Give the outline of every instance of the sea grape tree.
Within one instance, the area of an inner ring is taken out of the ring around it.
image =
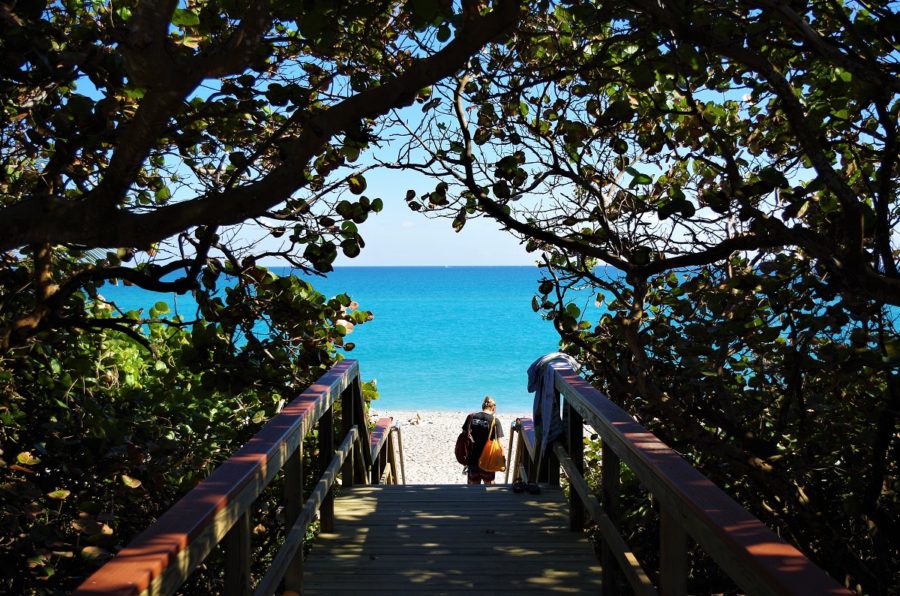
[[[20,0],[0,3],[0,355],[0,560],[5,571],[0,592],[70,591],[87,572],[132,537],[252,433],[255,428],[338,358],[348,330],[372,317],[345,294],[327,298],[298,277],[274,275],[259,263],[274,258],[303,272],[328,271],[339,251],[354,257],[364,244],[359,225],[383,207],[381,198],[366,196],[367,150],[379,142],[386,113],[427,98],[429,86],[458,70],[489,41],[505,34],[520,17],[521,3],[512,0],[447,2],[435,0],[330,2],[314,0]],[[140,313],[104,299],[106,284],[119,283],[155,292],[190,294],[197,307],[175,313],[164,303]],[[199,594],[217,590],[205,584],[194,588]]]
[[[425,88],[458,70],[474,52],[509,28],[519,18],[519,4],[510,0],[493,3],[465,2],[460,6],[439,2],[302,2],[291,0],[44,2],[37,0],[4,5],[0,103],[4,112],[0,220],[0,250],[7,251],[6,266],[26,256],[34,261],[34,294],[38,305],[25,316],[6,316],[0,332],[0,347],[8,347],[44,327],[70,323],[63,304],[86,283],[119,278],[145,288],[183,291],[196,286],[199,274],[213,254],[240,271],[273,250],[296,265],[328,269],[339,249],[353,257],[363,244],[357,225],[381,208],[381,200],[364,196],[366,185],[359,156],[377,137],[380,118],[393,109],[413,103]],[[254,221],[285,241],[282,248],[237,252],[228,227]],[[101,247],[111,251],[65,275],[57,260],[79,258],[83,250]],[[322,200],[322,190],[348,189],[353,200]]]
[[[897,482],[898,338],[895,321],[900,292],[897,262],[900,82],[896,5],[864,2],[637,2],[561,2],[523,21],[512,38],[475,57],[457,80],[434,91],[427,120],[410,131],[402,155],[418,158],[417,168],[438,178],[435,186],[406,196],[412,209],[447,215],[458,230],[471,216],[490,216],[542,253],[547,274],[533,305],[556,323],[566,348],[584,362],[600,386],[841,580],[868,593],[888,593],[900,584]],[[603,314],[589,318],[572,289],[592,289]]]

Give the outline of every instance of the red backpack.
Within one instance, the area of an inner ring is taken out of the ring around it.
[[[457,438],[455,446],[455,455],[458,462],[466,467],[469,463],[469,458],[474,446],[474,439],[471,433],[471,422],[472,414],[468,414],[462,430]]]

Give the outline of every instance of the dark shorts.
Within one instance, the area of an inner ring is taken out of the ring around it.
[[[480,483],[481,481],[492,482],[495,480],[496,472],[487,472],[475,467],[474,471],[470,466],[467,476],[469,483]]]

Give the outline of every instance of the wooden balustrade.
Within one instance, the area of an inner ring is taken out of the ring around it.
[[[405,483],[405,471],[403,467],[402,443],[399,425],[393,425],[393,418],[382,418],[377,421],[371,435],[371,459],[372,463],[370,480],[372,484],[390,483],[401,484]],[[399,460],[397,455],[399,450]]]
[[[274,417],[245,445],[136,538],[115,557],[86,580],[74,594],[82,596],[101,595],[173,594],[218,544],[225,549],[225,588],[227,594],[272,594],[282,582],[286,590],[300,590],[302,583],[302,544],[308,525],[319,511],[323,530],[334,528],[333,487],[339,472],[344,486],[367,482],[375,458],[380,459],[385,442],[392,448],[392,442],[378,438],[379,446],[370,443],[365,416],[357,360],[344,360],[333,367]],[[287,535],[269,570],[254,589],[251,580],[251,515],[254,502],[281,470],[284,474],[284,500]],[[315,426],[318,430],[320,480],[304,502],[302,441]],[[342,444],[334,449],[334,406],[338,402],[340,406]]]
[[[687,556],[689,539],[696,541],[740,588],[750,594],[808,595],[813,594],[851,594],[794,547],[785,542],[682,458],[566,365],[555,364],[555,389],[561,400],[568,431],[565,442],[555,441],[543,462],[535,462],[540,439],[535,437],[533,423],[528,418],[517,421],[513,429],[520,434],[513,465],[513,480],[534,478],[536,469],[544,482],[557,483],[559,467],[564,470],[570,485],[570,528],[581,530],[586,512],[602,534],[601,560],[603,572],[603,592],[610,595],[622,593],[616,583],[615,566],[621,569],[632,590],[639,594],[681,595],[687,592],[688,565]],[[660,555],[659,586],[654,586],[617,529],[620,464],[625,463],[660,505]],[[583,479],[583,424],[590,426],[602,440],[600,500]]]

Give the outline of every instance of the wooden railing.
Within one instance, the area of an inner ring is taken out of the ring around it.
[[[300,591],[302,586],[302,546],[307,527],[319,511],[322,532],[334,530],[334,483],[340,473],[343,486],[371,482],[396,481],[404,476],[392,471],[399,469],[393,452],[395,431],[389,418],[380,419],[370,439],[365,417],[357,360],[345,360],[337,364],[272,419],[251,440],[184,497],[78,588],[75,595],[104,595],[173,594],[204,559],[221,543],[225,553],[224,580],[226,595],[273,594],[282,584],[284,590]],[[283,471],[286,538],[265,575],[254,588],[251,584],[251,515],[254,502],[279,473]],[[304,503],[303,440],[314,427],[318,429],[320,479]],[[339,403],[342,443],[335,450],[334,405]]]
[[[399,424],[395,424],[392,418],[380,418],[370,435],[372,467],[370,480],[372,484],[405,484],[405,475],[401,430]]]
[[[518,436],[514,455],[512,434],[510,444],[513,480],[530,479],[558,485],[561,466],[569,482],[570,528],[578,532],[583,528],[585,513],[594,521],[603,539],[601,550],[604,594],[619,594],[614,568],[621,569],[631,588],[636,594],[684,595],[687,591],[689,537],[697,542],[737,585],[748,594],[783,594],[788,595],[851,594],[794,547],[785,542],[682,458],[566,365],[555,364],[555,389],[560,397],[567,432],[565,440],[555,442],[543,462],[536,462],[539,440],[530,419],[517,420],[513,427]],[[658,586],[654,585],[617,529],[619,484],[621,463],[625,463],[660,505],[660,562]],[[584,479],[583,429],[586,422],[601,438],[601,478],[600,499],[595,495]]]

